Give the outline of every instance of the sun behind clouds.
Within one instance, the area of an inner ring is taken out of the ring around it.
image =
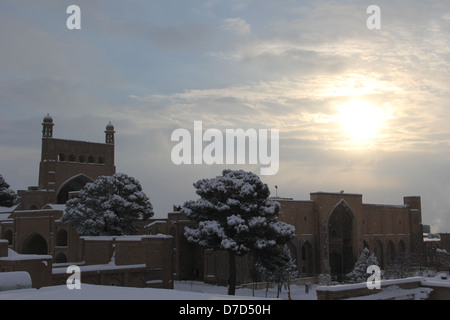
[[[341,128],[346,139],[346,144],[352,145],[354,147],[369,147],[374,144],[381,135],[386,121],[390,116],[386,111],[364,100],[357,99],[340,105],[337,108],[337,114],[335,119]]]

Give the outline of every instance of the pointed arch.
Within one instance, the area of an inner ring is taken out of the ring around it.
[[[404,256],[407,252],[405,242],[401,239],[398,243],[398,255],[400,256]]]
[[[384,266],[384,254],[383,245],[381,241],[377,239],[377,240],[374,241],[374,253],[377,258],[377,260],[379,264],[379,266],[383,268]]]
[[[336,276],[339,280],[342,280],[345,274],[351,271],[354,265],[353,248],[353,225],[355,218],[353,213],[350,207],[345,200],[341,199],[333,209],[329,219],[329,235],[328,239],[329,243],[329,262],[332,276]]]
[[[79,174],[77,175],[72,177],[64,182],[60,187],[57,193],[57,204],[65,204],[69,198],[69,192],[74,191],[80,191],[86,184],[94,181],[94,180],[87,176],[83,174]]]
[[[39,208],[37,204],[33,203],[33,204],[29,206],[28,210],[38,210]]]
[[[55,257],[55,263],[66,263],[67,261],[67,256],[63,253],[62,252],[58,253]]]
[[[313,272],[313,247],[310,241],[305,241],[302,246],[301,251],[302,275],[311,275]]]
[[[48,247],[47,242],[43,236],[36,232],[33,232],[27,236],[22,243],[21,252],[21,253],[26,254],[39,254],[43,255],[48,254]]]
[[[366,248],[370,250],[369,244],[368,244],[366,240],[364,240],[363,243],[363,248]]]
[[[109,280],[107,285],[112,286],[123,286],[122,281],[117,277],[114,276],[110,279]]]
[[[392,240],[388,240],[387,245],[387,262],[388,264],[393,262],[394,261],[396,257],[395,248],[394,244]]]
[[[333,213],[334,212],[336,208],[340,207],[340,206],[344,208],[352,220],[356,219],[353,213],[349,204],[342,198],[334,207],[331,212]]]

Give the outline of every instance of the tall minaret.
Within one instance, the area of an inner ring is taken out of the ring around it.
[[[114,144],[114,136],[115,130],[114,132],[114,127],[111,122],[109,122],[106,127],[105,136],[105,143],[110,144]]]
[[[54,177],[55,167],[55,158],[53,157],[50,145],[53,141],[53,127],[54,125],[52,117],[48,114],[44,118],[42,124],[43,128],[42,133],[41,161],[40,165],[39,176],[39,182],[38,186],[40,190],[53,190],[55,181]],[[50,175],[49,172],[53,172]],[[47,201],[49,200],[47,197]]]
[[[43,136],[41,137],[46,138],[52,138],[53,134],[53,126],[54,126],[52,117],[48,114],[44,117],[43,121],[42,126],[43,124],[43,132],[42,130]]]

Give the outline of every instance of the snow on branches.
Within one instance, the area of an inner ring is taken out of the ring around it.
[[[0,175],[0,206],[10,207],[16,204],[18,199],[18,197],[16,193],[10,188],[10,186],[5,180],[1,174]]]
[[[200,199],[185,202],[181,211],[189,218],[197,223],[198,227],[185,227],[185,235],[189,242],[193,242],[210,249],[225,250],[229,253],[229,284],[228,295],[234,295],[236,283],[236,269],[235,256],[242,256],[248,253],[258,254],[262,257],[267,250],[277,251],[279,246],[284,244],[294,237],[294,227],[285,223],[278,221],[280,206],[278,202],[269,199],[270,192],[268,186],[262,182],[257,175],[241,170],[236,171],[224,170],[221,175],[211,179],[202,179],[193,184]]]
[[[153,216],[153,208],[149,199],[143,191],[141,185],[137,180],[122,173],[118,173],[111,176],[100,176],[94,182],[86,184],[79,192],[78,197],[67,201],[66,205],[66,209],[61,219],[62,222],[71,226],[81,235],[97,236],[98,235],[127,235],[137,230],[133,223],[137,220],[147,219]]]
[[[359,283],[366,282],[370,275],[367,271],[368,267],[372,265],[378,266],[378,262],[376,257],[373,252],[371,255],[368,248],[364,248],[364,249],[358,260],[355,264],[354,268],[351,272],[346,275],[346,277],[350,282],[355,283]]]
[[[209,248],[227,250],[236,255],[243,255],[254,250],[260,250],[286,243],[294,236],[294,227],[285,223],[277,221],[280,207],[278,202],[269,199],[270,192],[268,186],[261,182],[260,178],[255,174],[241,170],[236,171],[224,170],[221,176],[210,179],[202,179],[193,184],[200,199],[188,201],[183,205],[182,212],[189,218],[198,223],[198,228],[185,228],[185,235],[188,240]]]

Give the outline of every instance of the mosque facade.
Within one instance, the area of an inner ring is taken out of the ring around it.
[[[102,175],[113,175],[116,171],[115,162],[114,125],[107,123],[104,143],[58,139],[53,137],[54,121],[48,114],[42,121],[42,146],[38,185],[17,191],[21,201],[18,206],[6,213],[0,213],[0,267],[0,271],[26,270],[34,275],[36,287],[63,283],[67,277],[63,269],[71,264],[81,265],[85,282],[98,284],[172,288],[174,280],[196,279],[212,283],[226,284],[228,275],[226,253],[207,250],[188,242],[184,236],[184,227],[193,224],[175,207],[166,218],[140,222],[140,229],[137,234],[127,237],[81,237],[71,228],[60,221],[66,201],[75,196],[82,187]],[[313,192],[308,200],[296,200],[288,198],[273,198],[281,204],[279,219],[294,226],[296,231],[295,237],[288,245],[298,267],[300,277],[316,277],[320,274],[329,274],[339,279],[351,270],[365,247],[374,252],[382,269],[400,255],[409,254],[423,260],[426,251],[423,240],[421,198],[417,196],[405,196],[401,204],[393,205],[364,203],[362,194],[323,192]],[[238,261],[238,283],[252,282],[252,257],[244,257]],[[45,263],[33,263],[40,256]]]

